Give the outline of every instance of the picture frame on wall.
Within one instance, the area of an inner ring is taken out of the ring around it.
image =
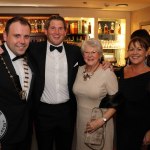
[[[140,25],[140,29],[144,29],[147,30],[150,35],[150,21],[147,22],[141,22]]]

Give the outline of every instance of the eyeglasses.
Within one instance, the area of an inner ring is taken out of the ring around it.
[[[91,55],[93,56],[94,55],[98,53],[98,51],[94,51],[90,52],[84,51],[84,55],[88,56]]]

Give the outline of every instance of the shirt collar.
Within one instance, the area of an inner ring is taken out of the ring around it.
[[[15,58],[16,56],[9,48],[6,42],[4,44],[7,51],[11,59],[11,60]]]

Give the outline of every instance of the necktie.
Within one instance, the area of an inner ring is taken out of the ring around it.
[[[61,54],[62,50],[62,46],[58,46],[58,47],[51,45],[50,46],[50,51],[54,51],[55,49],[59,51]]]
[[[17,56],[12,59],[12,61],[15,61],[19,59],[24,58],[25,55],[20,55],[22,56]]]

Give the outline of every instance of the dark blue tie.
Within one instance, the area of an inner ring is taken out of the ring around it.
[[[58,47],[51,45],[50,46],[50,51],[54,51],[55,49],[59,51],[61,54],[62,50],[62,46],[58,46]]]

